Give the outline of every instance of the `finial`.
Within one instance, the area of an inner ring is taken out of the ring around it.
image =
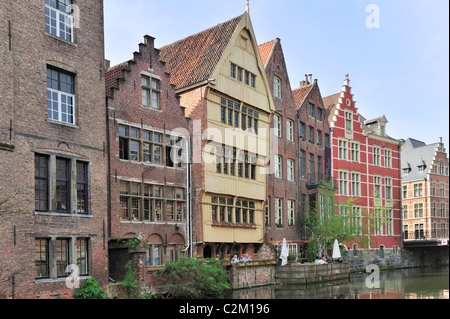
[[[346,86],[349,86],[350,79],[349,78],[349,74],[348,73],[344,76],[346,77],[344,83]]]
[[[249,13],[249,0],[247,0],[246,3],[246,12]]]

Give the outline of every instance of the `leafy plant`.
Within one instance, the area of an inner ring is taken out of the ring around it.
[[[76,299],[108,299],[107,295],[104,290],[103,290],[95,279],[95,278],[91,277],[91,278],[86,279],[85,283],[81,285],[80,286],[75,292],[74,297]]]
[[[211,259],[202,260],[200,259],[193,259],[183,256],[176,262],[170,261],[166,263],[165,269],[159,271],[157,276],[164,282],[170,293],[174,297],[197,298],[206,295],[214,295],[221,294],[226,290],[230,288],[227,273],[222,267],[219,260]]]
[[[124,279],[122,283],[122,286],[125,292],[125,295],[126,299],[135,299],[139,297],[140,293],[140,286],[137,274],[136,272],[132,270],[132,265],[130,260],[126,265],[125,267],[127,271]]]

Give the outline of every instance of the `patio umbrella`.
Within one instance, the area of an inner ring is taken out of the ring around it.
[[[284,237],[281,250],[280,259],[282,260],[282,264],[280,265],[285,266],[288,262],[288,257],[289,251],[287,245],[286,240]]]
[[[340,252],[338,240],[335,240],[333,250],[332,258],[335,259],[341,258],[341,254]]]

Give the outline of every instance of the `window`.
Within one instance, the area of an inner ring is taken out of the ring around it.
[[[326,133],[325,134],[325,147],[330,148],[330,135]]]
[[[381,149],[378,147],[373,147],[373,165],[377,166],[381,166]]]
[[[414,218],[422,218],[423,216],[423,203],[417,203],[419,204],[414,204]]]
[[[314,184],[315,182],[314,165],[314,154],[310,153],[309,154],[309,184]]]
[[[70,240],[66,239],[57,239],[56,242],[56,261],[57,273],[57,277],[67,277],[69,274],[66,270],[67,267],[70,263],[71,265],[69,244]]]
[[[39,279],[48,278],[50,277],[49,266],[49,240],[47,239],[36,239],[35,242],[35,258],[36,274],[36,278]]]
[[[275,198],[275,222],[277,227],[283,227],[282,212],[282,201],[284,201],[280,198]]]
[[[445,183],[440,183],[439,194],[440,197],[445,197]]]
[[[172,187],[153,184],[146,184],[124,181],[120,181],[120,212],[119,219],[123,221],[136,221],[159,222],[163,221],[170,222],[183,222],[183,212],[185,204],[185,188]]]
[[[392,166],[392,154],[391,150],[384,150],[384,166],[387,168],[391,168]]]
[[[56,211],[63,213],[70,213],[70,165],[69,167],[70,162],[69,160],[60,158],[56,158],[56,163]]]
[[[295,205],[295,201],[291,200],[289,200],[287,201],[288,207],[287,205],[288,213],[288,226],[294,226],[295,224],[295,208],[294,210]]]
[[[237,66],[235,64],[231,63],[230,76],[231,78],[236,79],[236,70]]]
[[[254,88],[256,87],[256,75],[232,63],[231,64],[230,73],[230,77],[237,80],[241,82],[244,82],[245,84]]]
[[[345,111],[345,129],[348,131],[352,131],[353,129],[353,114],[351,112]]]
[[[78,268],[79,266],[80,275],[85,276],[89,274],[89,263],[88,244],[89,240],[87,239],[77,239],[76,243],[77,263]]]
[[[315,135],[314,137],[315,132],[314,131],[314,127],[310,126],[309,127],[309,142],[313,144],[314,144],[315,140]]]
[[[436,206],[436,202],[432,202],[431,205],[431,215],[432,217],[436,217],[436,211],[437,207]]]
[[[317,131],[317,145],[322,146],[322,131],[318,130]]]
[[[408,205],[403,205],[402,209],[403,215],[403,219],[407,219],[409,218],[408,215]]]
[[[45,24],[46,26],[45,31],[50,34],[61,38],[67,41],[72,42],[74,41],[74,36],[73,32],[74,28],[74,17],[70,14],[72,10],[72,0],[45,0]]]
[[[323,121],[323,110],[321,108],[317,108],[317,120],[321,122]]]
[[[275,114],[274,117],[274,135],[278,137],[281,137],[281,128],[282,130],[281,123],[281,116]]]
[[[339,194],[342,195],[348,195],[348,172],[342,171],[340,171],[339,174]]]
[[[230,198],[224,197],[213,196],[211,199],[212,214],[211,216],[213,222],[219,222],[227,224],[231,224],[235,223],[240,224],[255,224],[255,202],[239,199]],[[233,209],[234,211],[234,221],[233,218]]]
[[[245,106],[241,106],[240,104],[224,98],[221,98],[221,123],[232,127],[237,128],[241,127],[242,130],[251,132],[258,135],[259,119],[259,112]],[[240,118],[241,120],[240,124],[239,122]]]
[[[81,162],[77,162],[77,212],[80,214],[87,214],[88,210],[88,164]]]
[[[270,209],[270,196],[265,204],[265,225],[267,226],[271,226]]]
[[[74,75],[70,73],[47,67],[47,101],[48,119],[65,123],[75,125],[75,90]]]
[[[40,212],[45,212],[50,211],[67,214],[71,213],[72,189],[76,189],[73,200],[77,203],[76,214],[88,214],[89,210],[88,203],[88,190],[89,186],[88,173],[88,163],[54,156],[35,154],[35,211]],[[76,169],[76,180],[71,180],[71,169],[73,161]],[[50,192],[50,179],[55,181],[52,185],[53,189]]]
[[[277,178],[282,179],[282,158],[281,156],[277,156],[276,158],[275,156],[275,177]]]
[[[440,203],[440,217],[441,217],[445,218],[446,216],[446,204],[444,203]]]
[[[338,143],[338,158],[341,160],[347,160],[347,152],[348,154],[347,145],[347,141],[343,140],[339,140]]]
[[[49,171],[48,164],[49,160],[47,156],[37,155],[35,157],[35,207],[36,211],[46,211],[50,209],[48,203],[49,197],[48,193],[49,189],[49,177],[48,175]]]
[[[385,196],[386,200],[390,200],[393,199],[392,186],[392,178],[385,178]]]
[[[152,266],[157,266],[162,264],[161,255],[161,246],[157,245],[151,245],[151,246],[147,252],[147,265]]]
[[[306,152],[303,150],[301,150],[300,153],[300,175],[301,179],[305,179],[306,177]]]
[[[360,143],[350,142],[350,149],[351,161],[355,162],[359,162],[360,160]]]
[[[294,140],[294,122],[291,120],[287,120],[286,132],[287,134],[287,140],[293,142]]]
[[[281,79],[275,76],[274,79],[274,97],[281,98]]]
[[[137,128],[121,125],[119,127],[119,158],[123,160],[130,160],[136,162],[142,162],[150,164],[163,165],[167,167],[178,168],[182,168],[182,146],[181,148],[182,137],[173,135],[168,132],[165,135],[162,133],[146,130],[142,130]]]
[[[160,92],[161,94],[160,86],[160,80],[147,76],[142,76],[141,89],[142,87],[142,106],[156,109],[160,109]]]
[[[374,176],[374,198],[381,198],[381,177],[378,176]]]
[[[408,198],[407,195],[408,191],[408,187],[407,186],[403,186],[403,194],[402,192],[403,199],[407,199]]]
[[[414,184],[414,197],[422,197],[423,195],[423,184]]]
[[[305,123],[301,122],[300,123],[299,127],[300,133],[299,131],[300,137],[304,140],[306,140],[306,127]]]
[[[294,166],[295,168],[294,160],[288,159],[287,162],[287,177],[288,181],[294,181],[294,173],[295,171]]]
[[[351,180],[351,191],[353,196],[360,196],[360,173],[356,173],[352,172],[351,174],[350,172]]]
[[[314,118],[315,116],[315,105],[311,103],[309,103],[308,112],[309,116]]]

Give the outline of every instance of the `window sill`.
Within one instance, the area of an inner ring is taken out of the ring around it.
[[[162,110],[160,109],[155,108],[148,106],[142,105],[142,108],[149,110],[154,111],[161,113],[162,113]]]
[[[46,35],[49,37],[62,42],[69,45],[73,46],[77,48],[79,46],[76,43],[68,41],[64,39],[54,35],[47,32],[45,32],[45,36]]]
[[[214,222],[213,221],[212,226],[220,227],[235,228],[257,229],[257,225],[253,224],[249,224],[233,223],[218,222]]]
[[[35,216],[54,216],[65,217],[84,218],[93,218],[93,215],[81,214],[60,213],[54,212],[36,212],[36,211],[32,213]]]
[[[64,126],[75,129],[80,129],[80,127],[76,125],[72,124],[70,124],[63,122],[57,121],[50,119],[46,119],[46,121],[50,123],[59,125]]]
[[[35,279],[33,283],[40,284],[57,283],[66,282],[67,278],[69,278],[69,276],[65,277],[53,278]],[[89,278],[91,278],[91,276],[87,275],[89,276],[81,276],[78,278],[80,281],[85,280]]]

